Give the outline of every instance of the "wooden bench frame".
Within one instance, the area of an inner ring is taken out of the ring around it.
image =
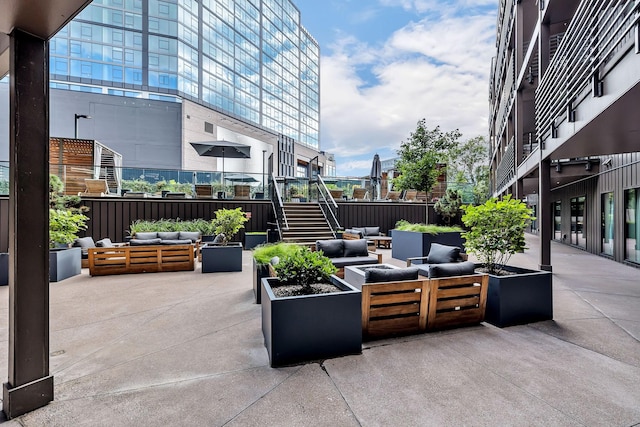
[[[134,273],[180,271],[193,271],[195,266],[193,245],[143,245],[139,246],[129,246],[105,248],[88,248],[89,272],[91,276]]]
[[[477,324],[484,321],[489,278],[487,274],[479,273],[470,275],[428,279],[424,278],[406,281],[374,283],[366,283],[362,285],[362,324],[363,338],[381,338],[387,336],[409,334],[465,325]]]

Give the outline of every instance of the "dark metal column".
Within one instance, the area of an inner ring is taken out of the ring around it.
[[[49,266],[48,233],[49,217],[48,213],[49,107],[49,66],[48,42],[19,30],[14,30],[11,35],[10,58],[10,186],[9,219],[9,336],[8,381],[3,387],[3,410],[8,418],[13,418],[45,405],[53,399],[53,378],[49,373]]]
[[[542,159],[539,164],[539,193],[537,218],[539,230],[540,246],[540,262],[539,269],[547,271],[552,271],[551,260],[551,249],[550,249],[553,232],[553,212],[551,200],[550,182],[551,168],[551,163],[549,159]]]

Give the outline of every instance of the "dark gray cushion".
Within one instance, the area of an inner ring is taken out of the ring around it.
[[[342,257],[344,253],[344,242],[348,242],[341,239],[330,239],[328,240],[320,240],[316,241],[316,250],[323,252],[324,256],[331,258]]]
[[[365,227],[365,236],[378,236],[380,233],[380,227]]]
[[[160,244],[167,245],[189,245],[192,243],[190,239],[162,239]]]
[[[165,240],[174,240],[179,239],[179,232],[158,232],[157,235],[157,237],[162,239]]]
[[[76,247],[80,247],[84,250],[88,249],[89,248],[94,248],[96,247],[96,243],[94,242],[93,238],[89,236],[89,237],[76,238],[71,246]]]
[[[401,281],[414,280],[418,280],[418,269],[414,267],[408,267],[404,268],[392,269],[374,268],[370,268],[365,271],[365,283],[395,282]]]
[[[219,244],[223,242],[225,238],[225,235],[222,233],[218,234],[218,236],[217,234],[212,243],[215,244]]]
[[[368,256],[367,241],[363,239],[359,239],[357,240],[344,240],[343,244],[344,246],[344,251],[343,256],[345,257],[364,256]]]
[[[335,267],[340,268],[350,265],[361,265],[378,264],[378,259],[370,256],[366,257],[343,257],[331,258],[331,262]]]
[[[437,278],[469,275],[474,274],[475,270],[475,264],[469,260],[464,262],[460,262],[437,264],[433,264],[429,265],[429,278]]]
[[[159,245],[162,243],[162,239],[158,238],[153,239],[149,238],[151,239],[131,239],[129,243],[131,246],[152,245]]]
[[[114,245],[110,239],[109,238],[105,238],[96,242],[96,246],[99,247],[114,247]]]
[[[139,240],[150,239],[154,239],[158,238],[157,233],[158,232],[136,232],[134,236],[135,239]]]
[[[436,243],[432,243],[430,249],[427,262],[431,264],[449,263],[458,261],[461,248],[454,246],[449,246]]]
[[[191,232],[181,231],[180,230],[178,239],[183,240],[189,239],[193,243],[195,243],[200,237],[200,233],[196,231],[197,232]]]
[[[361,235],[364,236],[366,235],[366,228],[364,227],[353,227],[350,229],[357,231],[358,233],[359,231]]]

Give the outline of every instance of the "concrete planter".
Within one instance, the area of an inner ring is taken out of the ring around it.
[[[49,264],[50,282],[57,282],[81,273],[81,248],[77,247],[71,248],[54,248],[49,250]]]
[[[450,246],[459,246],[464,253],[464,240],[461,236],[461,232],[448,232],[435,234],[396,230],[394,229],[392,233],[392,258],[405,261],[407,258],[416,257],[424,257],[428,255],[432,243],[437,243]]]
[[[361,293],[344,281],[333,275],[331,281],[343,290],[343,292],[281,298],[276,298],[270,287],[278,283],[279,278],[263,278],[261,286],[262,300],[262,326],[265,343],[269,356],[271,367],[295,364],[309,361],[362,353]]]
[[[485,321],[499,327],[504,327],[553,319],[552,274],[546,271],[531,270],[508,266],[504,269],[518,274],[506,276],[489,275],[489,283],[486,308]]]
[[[231,272],[242,271],[242,246],[240,242],[231,242],[225,246],[216,244],[208,243],[201,248],[202,262],[202,273],[223,272]]]
[[[244,248],[247,250],[253,249],[255,247],[259,245],[267,242],[267,232],[257,234],[251,233],[245,233],[245,244]]]
[[[253,258],[253,286],[254,296],[256,304],[261,304],[261,283],[263,278],[269,277],[269,270],[268,265],[261,265],[257,264],[256,260]]]

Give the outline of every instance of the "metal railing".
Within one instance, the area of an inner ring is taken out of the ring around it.
[[[317,201],[324,215],[332,230],[334,237],[337,237],[337,232],[342,229],[337,218],[337,214],[338,206],[321,176],[318,175],[315,185],[318,195]]]
[[[282,238],[282,231],[289,229],[288,221],[284,209],[284,203],[281,192],[279,187],[278,180],[276,176],[272,174],[269,178],[270,199],[272,203],[273,208],[276,218],[276,224],[278,231],[280,240]]]

